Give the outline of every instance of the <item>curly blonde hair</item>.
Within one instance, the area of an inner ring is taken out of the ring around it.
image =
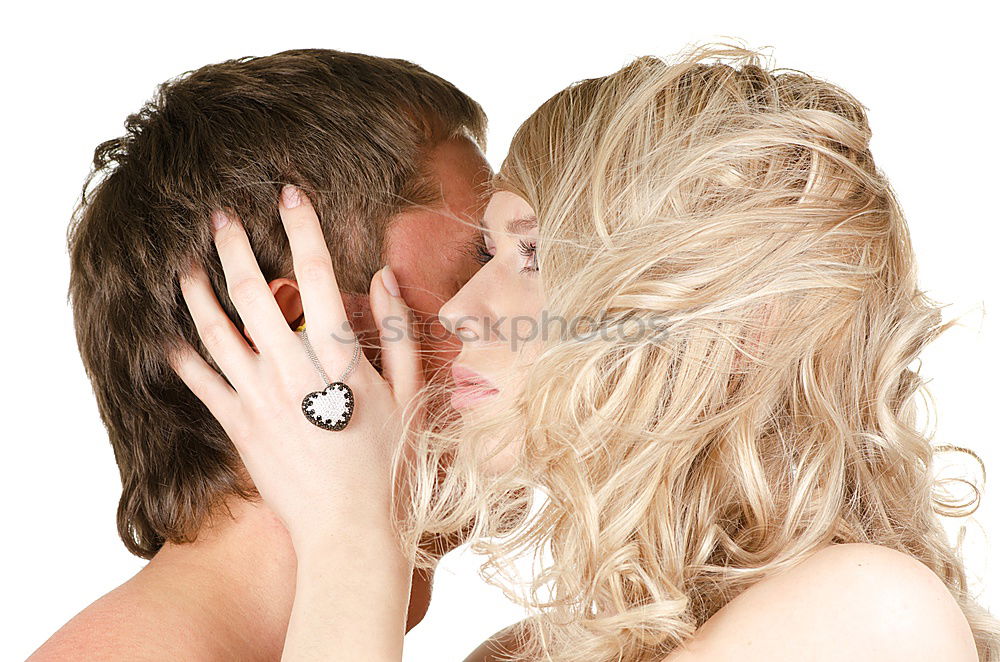
[[[413,489],[399,495],[406,513],[402,538],[421,566],[434,563],[416,547],[420,538],[470,529],[476,551],[486,556],[481,575],[532,612],[515,659],[559,661],[660,660],[742,590],[831,543],[874,543],[907,553],[924,563],[947,585],[970,622],[982,661],[1000,661],[1000,625],[970,594],[959,549],[951,546],[938,516],[971,515],[980,498],[955,499],[931,473],[936,448],[917,424],[917,398],[926,386],[912,364],[924,347],[952,324],[916,285],[915,261],[905,221],[889,183],[872,161],[868,120],[863,105],[842,89],[801,72],[766,68],[759,54],[739,47],[714,45],[694,49],[671,61],[645,56],[609,76],[581,81],[551,97],[519,128],[495,186],[523,197],[538,214],[540,276],[551,318],[582,320],[602,334],[548,339],[525,373],[514,405],[471,424],[439,417],[416,437]],[[509,442],[520,445],[516,467],[495,476],[480,470],[485,459]],[[535,576],[521,582],[512,562],[526,553],[549,556]]]

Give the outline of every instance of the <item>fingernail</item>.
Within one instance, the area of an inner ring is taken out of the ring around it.
[[[225,226],[229,221],[228,217],[220,210],[212,211],[211,218],[211,222],[214,229],[218,230]]]
[[[292,185],[285,185],[282,190],[281,195],[283,205],[289,209],[299,206],[301,198],[298,188]]]
[[[393,297],[400,297],[400,292],[398,283],[391,268],[387,264],[382,270],[382,277],[383,283],[386,289]]]

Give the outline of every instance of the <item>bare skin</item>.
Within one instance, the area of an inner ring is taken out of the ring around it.
[[[682,649],[668,656],[664,662],[706,662],[712,660],[738,659],[750,662],[809,659],[818,662],[833,662],[847,659],[865,662],[977,662],[978,657],[970,625],[946,586],[931,570],[909,555],[878,545],[858,543],[831,545],[821,549],[794,567],[751,586],[708,620]]]
[[[285,526],[264,503],[249,503],[236,500],[215,512],[212,523],[192,544],[167,543],[139,573],[83,610],[34,653],[31,660],[160,660],[166,657],[189,660],[279,660],[295,593],[296,557]],[[466,251],[482,212],[481,187],[493,173],[481,152],[470,140],[459,138],[440,143],[431,156],[432,169],[441,185],[444,203],[436,209],[410,209],[393,220],[387,236],[386,261],[397,273],[403,297],[426,328],[437,323],[438,307],[459,289],[478,267]],[[426,379],[439,378],[440,367],[447,366],[458,350],[458,343],[443,332],[426,333],[421,344]],[[296,280],[283,277],[268,284],[289,326],[301,321],[303,308]],[[432,574],[414,571],[405,630],[421,622],[430,601]],[[369,332],[373,324],[366,295],[344,295],[346,309],[366,313],[351,320],[359,336]],[[442,551],[461,544],[459,540],[449,540]]]

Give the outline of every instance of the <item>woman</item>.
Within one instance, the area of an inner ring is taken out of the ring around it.
[[[343,341],[346,319],[321,232],[306,195],[288,185],[279,208],[291,244],[313,352],[324,372],[342,377],[354,395],[314,394],[320,379],[300,340],[276,310],[238,222],[216,214],[216,241],[233,299],[260,352],[255,354],[223,314],[204,275],[195,269],[181,287],[207,347],[230,383],[189,349],[178,352],[174,368],[226,427],[261,493],[289,528],[299,560],[297,592],[284,652],[289,659],[400,660],[411,563],[432,564],[415,545],[421,535],[459,532],[467,524],[500,584],[516,555],[545,550],[551,556],[520,599],[537,614],[508,635],[518,660],[999,660],[998,625],[969,595],[961,559],[948,543],[936,515],[966,515],[972,503],[954,503],[938,492],[929,468],[934,450],[914,424],[914,396],[923,383],[909,367],[924,346],[949,326],[917,287],[908,231],[891,190],[871,159],[867,121],[861,104],[839,88],[800,73],[765,70],[747,50],[723,48],[696,51],[673,63],[643,57],[610,76],[580,82],[552,97],[520,127],[499,175],[482,224],[481,269],[442,310],[441,318],[464,342],[454,370],[456,419],[423,417],[415,345],[397,326],[408,313],[389,269],[372,280],[371,301],[383,330],[384,379]],[[532,487],[547,497],[529,517]]]

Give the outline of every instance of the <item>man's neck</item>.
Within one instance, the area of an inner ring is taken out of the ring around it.
[[[184,647],[192,646],[204,653],[199,659],[277,660],[280,656],[294,595],[296,564],[294,552],[286,531],[279,519],[263,504],[234,499],[216,514],[211,524],[203,528],[195,542],[181,544],[167,543],[131,582],[133,590],[151,594],[172,613],[187,623],[190,639]]]

